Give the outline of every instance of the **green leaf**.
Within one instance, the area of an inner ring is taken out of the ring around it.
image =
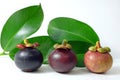
[[[9,17],[9,18],[6,22],[2,30],[1,37],[1,45],[4,50],[5,51],[9,51],[13,49],[17,44],[22,42],[23,40],[24,39],[37,31],[40,27],[43,20],[44,14],[43,16],[43,12],[41,6],[42,5],[37,5],[33,6],[27,7],[17,11]]]
[[[77,65],[75,66],[80,67],[85,67],[84,60],[84,54],[77,54]]]
[[[84,62],[84,55],[88,50],[89,47],[93,45],[92,44],[84,42],[78,41],[69,41],[69,45],[70,43],[72,47],[72,49],[75,53],[77,57],[77,65],[75,66],[80,67],[85,67]]]
[[[31,43],[37,42],[41,45],[40,46],[36,48],[41,51],[43,55],[44,59],[44,62],[42,63],[48,63],[48,56],[53,49],[53,45],[57,42],[55,42],[48,37],[50,36],[37,36],[39,37],[34,37],[27,40]],[[16,48],[11,51],[10,52],[9,57],[10,55],[10,58],[14,60],[14,57],[16,53],[19,49]]]
[[[77,54],[83,54],[87,51],[90,46],[92,46],[92,44],[84,42],[78,41],[70,41],[67,43],[71,44],[73,51]]]
[[[95,31],[87,24],[77,20],[71,18],[63,17],[60,17],[56,18],[50,21],[49,25],[48,26],[48,33],[51,38],[57,42],[62,42],[63,39],[65,39],[69,41],[81,41],[93,44],[94,46],[97,40],[98,42],[99,40],[99,38]]]
[[[9,56],[13,61],[14,59],[14,57],[17,52],[19,49],[17,48],[15,48],[9,52]]]

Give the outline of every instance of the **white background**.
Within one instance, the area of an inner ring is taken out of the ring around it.
[[[42,25],[39,31],[37,32],[33,35],[31,36],[43,35],[47,35],[47,27],[50,20],[56,17],[70,17],[76,19],[77,19],[86,23],[90,25],[97,33],[100,38],[102,46],[108,46],[112,49],[111,54],[113,57],[114,61],[120,57],[120,42],[119,44],[120,38],[120,4],[120,0],[1,0],[0,5],[0,31],[1,31],[3,26],[10,15],[16,11],[25,7],[27,7],[33,5],[39,5],[41,2],[44,13],[44,20]],[[0,50],[1,53],[3,51],[1,50]],[[5,59],[7,58],[5,57],[4,57]],[[2,60],[4,60],[3,58]],[[0,64],[1,66],[1,62]],[[118,70],[120,70],[119,68]],[[55,80],[57,80],[56,78]]]
[[[2,28],[6,21],[9,17],[11,14],[20,9],[26,7],[33,5],[37,5],[41,3],[44,11],[44,20],[42,25],[39,31],[32,36],[43,35],[47,35],[47,30],[48,24],[50,20],[56,17],[60,17],[64,16],[65,17],[69,17],[77,19],[84,22],[88,24],[96,31],[100,38],[102,46],[108,46],[110,47],[112,51],[111,53],[114,58],[119,58],[120,54],[120,50],[119,48],[120,42],[119,44],[120,38],[119,36],[120,32],[120,0],[4,0],[0,2],[0,32]]]

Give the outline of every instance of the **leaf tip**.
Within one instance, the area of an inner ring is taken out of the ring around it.
[[[41,3],[39,3],[40,8],[41,7]]]

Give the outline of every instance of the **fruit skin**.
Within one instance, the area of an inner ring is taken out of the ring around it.
[[[40,51],[35,48],[31,47],[27,47],[23,49],[22,49],[16,53],[15,58],[15,62],[16,66],[22,70],[22,71],[29,72],[35,71],[41,66],[43,61],[43,57]]]
[[[52,54],[50,54],[48,59],[49,63],[49,64],[56,72],[65,73],[66,73],[72,70],[75,66],[77,62],[77,59],[74,53],[71,49],[56,49],[52,52],[50,53]]]
[[[84,57],[84,62],[88,70],[95,73],[104,73],[109,70],[112,66],[113,61],[112,57],[108,52],[104,53],[102,53],[95,51],[97,52],[92,51],[88,51],[88,53],[87,51]]]

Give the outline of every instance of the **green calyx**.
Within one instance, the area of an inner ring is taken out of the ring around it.
[[[93,46],[89,47],[90,52],[91,51],[95,51],[94,52],[96,51],[96,47],[94,46]]]
[[[108,47],[104,47],[104,48],[106,51],[111,52],[111,49]]]
[[[54,47],[56,49],[61,49],[59,48],[66,49],[71,49],[72,48],[70,44],[69,45],[67,40],[63,40],[62,44],[55,44]]]
[[[94,52],[107,53],[111,51],[109,47],[103,47],[103,49],[100,45],[100,43],[101,42],[97,41],[95,46],[93,46],[89,47],[89,50]]]

